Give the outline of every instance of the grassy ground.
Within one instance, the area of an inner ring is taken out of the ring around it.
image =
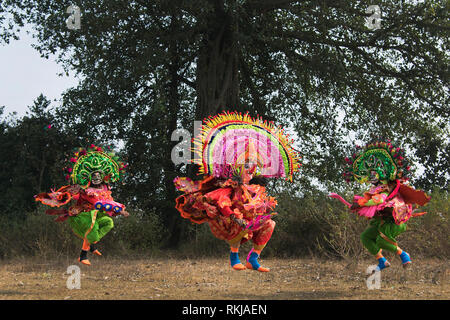
[[[80,265],[71,258],[54,261],[39,261],[32,259],[0,262],[0,299],[54,299],[61,300],[100,299],[119,299],[172,300],[187,299],[191,300],[216,299],[281,299],[285,300],[302,299],[450,299],[450,290],[448,261],[415,259],[413,265],[405,271],[401,266],[399,259],[393,259],[391,267],[381,272],[381,289],[369,290],[366,283],[368,276],[365,269],[375,261],[364,261],[349,264],[343,261],[336,261],[312,259],[263,259],[262,264],[272,269],[269,273],[261,273],[251,270],[235,271],[229,267],[227,259],[207,258],[198,259],[152,258],[137,260],[121,260],[104,257],[92,257],[92,267]],[[67,267],[75,264],[81,267],[81,289],[67,289]]]

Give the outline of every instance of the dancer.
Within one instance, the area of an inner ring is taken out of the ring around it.
[[[423,215],[427,212],[417,212],[417,207],[425,205],[431,199],[424,191],[414,189],[407,184],[410,167],[402,149],[394,147],[389,139],[387,142],[373,142],[368,144],[363,148],[357,147],[357,151],[353,154],[351,159],[345,158],[347,165],[346,170],[343,174],[347,182],[355,180],[361,183],[369,182],[373,185],[363,196],[355,195],[351,204],[335,193],[329,195],[338,199],[349,207],[351,211],[370,220],[368,228],[361,235],[361,241],[367,249],[378,261],[377,269],[381,270],[391,265],[382,254],[382,249],[398,254],[405,268],[412,262],[409,254],[398,246],[396,238],[406,230],[406,222],[412,217]]]
[[[204,174],[204,180],[196,181],[183,177],[177,177],[174,181],[176,188],[185,193],[176,199],[176,207],[183,217],[196,224],[208,223],[214,236],[227,242],[230,247],[230,266],[236,270],[250,269],[268,273],[269,269],[261,266],[258,261],[261,253],[271,237],[276,223],[271,219],[276,213],[272,212],[278,201],[266,194],[264,178],[276,178],[283,177],[291,181],[294,173],[299,168],[298,155],[292,148],[291,142],[280,128],[275,128],[273,123],[268,123],[259,118],[254,119],[247,115],[226,112],[209,118],[204,123],[200,136],[194,139],[196,158],[193,162],[199,165],[199,174]],[[254,243],[244,266],[239,260],[239,245],[249,240]]]
[[[68,172],[66,179],[72,179],[73,184],[62,187],[56,191],[48,193],[41,193],[35,196],[35,200],[52,207],[60,207],[74,200],[77,202],[67,209],[48,209],[46,214],[59,216],[54,220],[59,222],[67,220],[74,233],[84,240],[78,261],[86,265],[92,265],[86,256],[88,252],[101,256],[100,252],[97,248],[97,243],[113,228],[114,224],[111,217],[122,215],[126,217],[129,215],[123,204],[114,201],[109,186],[110,182],[116,182],[122,179],[126,165],[122,162],[112,153],[105,153],[103,149],[92,144],[89,148],[85,149],[80,148],[70,160],[72,165],[64,169]]]

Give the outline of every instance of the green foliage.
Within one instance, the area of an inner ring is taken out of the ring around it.
[[[448,258],[450,254],[450,199],[448,191],[443,191],[435,188],[431,196],[431,201],[422,210],[428,213],[423,216],[412,219],[408,223],[408,227],[401,241],[401,246],[414,251],[421,255],[435,257]]]
[[[302,172],[309,180],[318,180],[333,190],[339,182],[341,161],[355,141],[366,141],[375,136],[397,139],[407,147],[413,159],[425,166],[425,174],[417,179],[418,186],[429,189],[434,184],[448,189],[448,179],[444,176],[449,165],[448,148],[448,17],[448,1],[318,1],[187,1],[74,1],[81,9],[81,30],[69,30],[65,24],[67,3],[62,1],[11,0],[4,7],[21,23],[26,22],[35,26],[39,43],[36,47],[43,56],[58,52],[59,60],[67,70],[71,69],[81,76],[80,85],[66,92],[59,115],[65,126],[80,137],[89,133],[101,139],[124,139],[135,176],[161,177],[165,185],[162,189],[149,188],[141,193],[151,195],[157,207],[162,209],[158,199],[175,196],[168,188],[170,179],[181,170],[167,164],[174,144],[169,138],[173,129],[181,125],[192,130],[192,120],[200,120],[223,109],[246,111],[291,127],[298,139],[298,148],[307,160]],[[382,12],[381,28],[373,31],[365,26],[366,10],[372,4],[379,5]]]
[[[44,213],[46,208],[42,208],[32,213],[28,213],[25,218],[20,219],[8,217],[4,215],[0,215],[0,237],[1,241],[0,248],[0,258],[5,259],[34,256],[41,257],[42,259],[67,257],[72,252],[78,252],[80,249],[80,239],[74,236],[68,224],[64,223],[57,223],[53,221],[54,217],[48,216]]]
[[[193,132],[193,122],[223,110],[249,111],[253,116],[259,115],[291,129],[297,148],[303,156],[301,172],[292,185],[282,187],[301,196],[317,195],[316,189],[337,191],[345,188],[341,179],[342,161],[355,142],[362,143],[376,136],[395,139],[401,143],[413,161],[423,165],[424,174],[413,179],[415,186],[431,190],[434,185],[448,191],[449,148],[448,45],[449,2],[441,0],[417,1],[357,0],[320,1],[192,0],[122,1],[116,0],[72,1],[81,8],[81,30],[70,30],[66,25],[68,1],[9,0],[0,4],[0,41],[6,43],[17,35],[17,30],[26,23],[31,24],[36,32],[37,49],[44,58],[54,53],[66,71],[74,71],[81,79],[79,85],[64,93],[62,105],[52,112],[46,111],[49,104],[44,97],[38,99],[30,114],[15,123],[1,123],[0,143],[3,152],[0,156],[0,212],[22,214],[35,208],[31,197],[36,193],[60,185],[58,162],[72,147],[92,142],[110,144],[112,140],[124,146],[123,153],[130,165],[124,184],[115,187],[114,194],[120,201],[156,215],[167,229],[168,247],[177,247],[190,231],[174,207],[175,191],[172,181],[178,174],[194,177],[193,166],[175,166],[170,159],[172,147],[178,142],[170,141],[173,130],[182,126]],[[283,209],[287,216],[279,215],[279,226],[286,226],[286,236],[272,242],[288,240],[290,253],[299,253],[314,250],[314,236],[323,227],[325,233],[335,231],[333,216],[320,216],[311,205],[308,215],[293,216],[296,207]],[[366,9],[374,3],[382,9],[381,29],[372,30],[365,27]],[[294,247],[293,225],[298,226],[307,248]],[[39,129],[48,124],[49,118],[57,122],[57,128],[48,132]],[[320,243],[326,250],[336,241],[328,237]],[[324,201],[316,207],[329,213]],[[343,228],[342,237],[353,232]],[[305,198],[306,203],[313,202],[312,198]]]
[[[372,258],[360,241],[360,235],[368,225],[368,221],[349,212],[342,203],[323,194],[309,195],[302,197],[296,197],[288,193],[279,194],[279,214],[274,219],[276,226],[272,237],[263,253],[263,257],[324,257],[350,260]],[[0,215],[0,259],[6,259],[31,256],[46,258],[73,258],[78,254],[82,241],[73,234],[68,224],[54,222],[52,217],[44,214],[45,207],[29,214],[23,222]],[[130,209],[130,218],[114,218],[115,227],[99,244],[100,250],[106,255],[132,256],[155,255],[167,253],[165,249],[168,231],[157,214],[150,212],[145,213],[137,209]],[[410,219],[407,224],[407,231],[397,238],[400,247],[410,253],[412,258],[429,257],[444,259],[450,255],[450,229],[449,219],[450,199],[448,193],[437,189],[433,192],[431,202],[424,208],[428,213],[423,216]],[[196,225],[182,219],[185,229],[181,237],[181,244],[174,253],[178,256],[189,257],[207,256],[226,257],[229,248],[226,242],[216,239],[212,234],[207,224]],[[251,249],[251,241],[241,246],[242,258]]]
[[[192,224],[186,220],[181,222],[186,225],[183,240],[181,244],[177,249],[177,253],[187,257],[208,256],[224,256],[229,250],[229,246],[225,241],[217,239],[211,232],[208,224],[196,225],[198,224]]]
[[[131,253],[144,254],[155,252],[161,248],[165,240],[167,233],[167,229],[163,226],[159,217],[153,213],[145,213],[137,209],[127,208],[130,212],[130,216],[126,218],[120,216],[120,217],[114,219],[115,228],[105,237],[105,241],[102,241],[102,248],[104,248],[112,254],[116,253],[124,255]]]
[[[7,259],[34,256],[44,259],[50,258],[76,258],[81,248],[82,240],[75,235],[67,222],[54,222],[54,216],[45,215],[46,208],[41,207],[34,212],[28,213],[24,219],[20,220],[0,215],[0,259]],[[162,225],[157,215],[150,213],[144,215],[138,210],[129,209],[130,214],[128,218],[114,218],[114,229],[104,237],[104,241],[99,242],[99,249],[106,255],[145,255],[155,253],[160,249],[167,231]]]
[[[68,152],[80,141],[68,132],[61,131],[59,122],[55,122],[54,115],[50,107],[50,101],[40,94],[23,118],[14,121],[2,122],[2,129],[0,133],[0,143],[2,152],[0,154],[0,211],[2,215],[7,215],[24,218],[25,213],[35,208],[34,195],[48,190],[64,183],[62,164]]]

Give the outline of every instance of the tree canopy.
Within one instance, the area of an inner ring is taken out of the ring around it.
[[[341,177],[342,161],[351,146],[376,136],[395,139],[407,148],[410,156],[424,167],[425,173],[413,181],[419,186],[429,189],[435,185],[448,189],[449,147],[448,47],[449,5],[448,1],[353,1],[341,0],[303,1],[281,0],[175,0],[135,1],[101,0],[91,1],[9,0],[0,5],[0,22],[4,31],[0,40],[6,42],[17,33],[16,28],[28,23],[34,27],[38,43],[36,48],[44,57],[54,53],[67,71],[75,71],[81,78],[79,85],[67,91],[56,113],[63,129],[81,138],[89,137],[104,141],[118,140],[123,142],[132,174],[122,195],[140,206],[159,210],[175,228],[177,214],[172,207],[175,194],[172,182],[175,176],[186,171],[186,166],[175,166],[170,159],[172,148],[178,141],[171,141],[171,133],[177,128],[193,129],[193,122],[225,110],[247,112],[290,128],[304,163],[294,188],[309,189],[315,181],[328,188],[336,188],[343,184]],[[77,5],[81,12],[79,29],[67,28],[68,6],[72,4]],[[369,28],[365,23],[372,13],[367,11],[370,5],[378,5],[381,11],[380,28]]]

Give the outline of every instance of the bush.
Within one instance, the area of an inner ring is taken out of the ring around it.
[[[406,232],[401,236],[399,245],[407,251],[420,256],[430,257],[447,258],[450,256],[450,225],[449,223],[450,201],[448,193],[435,189],[432,194],[431,200],[423,209],[427,214],[423,216],[413,218],[408,221]]]
[[[272,219],[276,222],[275,232],[262,254],[266,257],[274,256],[281,257],[295,257],[314,256],[338,258],[352,260],[371,256],[360,242],[360,235],[368,225],[368,221],[349,212],[346,207],[337,200],[329,198],[326,194],[307,195],[301,198],[295,197],[288,193],[282,193],[277,196],[278,204],[277,210],[279,214]],[[72,257],[80,251],[82,241],[74,235],[67,222],[57,223],[53,221],[54,217],[44,214],[46,208],[40,207],[36,212],[30,213],[23,219],[0,216],[0,258],[4,259],[17,257],[34,256],[46,259]],[[130,209],[129,218],[119,217],[114,219],[115,227],[99,244],[99,249],[109,255],[145,256],[162,253],[165,241],[170,235],[156,213]],[[424,216],[409,219],[407,231],[398,237],[399,245],[414,257],[430,257],[445,258],[450,255],[450,232],[449,217],[450,201],[447,192],[436,190],[432,193],[432,200],[423,210],[429,212]],[[204,256],[222,256],[227,253],[229,248],[225,241],[219,240],[212,235],[208,224],[197,225],[179,217],[182,228],[181,242],[175,254],[191,257]],[[251,247],[251,241],[243,245],[243,251],[248,251]]]
[[[206,256],[222,256],[229,248],[225,241],[217,239],[211,232],[210,228],[208,223],[204,223],[200,225],[192,223],[192,224],[187,220],[180,218],[183,224],[187,224],[185,233],[184,238],[185,238],[177,249],[178,254],[180,254],[191,257]]]
[[[108,252],[118,254],[151,254],[156,252],[162,247],[164,238],[167,233],[158,216],[153,213],[145,213],[137,209],[126,209],[130,211],[130,216],[126,218],[121,216],[114,218],[115,227],[104,237],[103,246]]]
[[[370,255],[360,241],[360,235],[368,225],[368,220],[349,212],[346,207],[337,200],[329,198],[325,195],[306,196],[302,198],[292,198],[288,195],[283,194],[278,197],[280,215],[277,221],[277,229],[274,233],[270,246],[270,252],[275,255],[288,256],[302,256],[306,254],[342,258],[347,260],[364,258]],[[432,194],[432,200],[422,209],[428,213],[424,216],[412,218],[407,222],[408,230],[397,238],[399,245],[414,256],[444,258],[450,255],[450,234],[449,215],[450,201],[447,193],[436,189]]]
[[[53,258],[71,257],[81,251],[82,240],[73,233],[67,222],[55,222],[53,217],[45,214],[46,207],[40,207],[36,212],[30,213],[23,220],[0,217],[0,258],[4,259],[28,256],[37,256],[43,259]],[[121,217],[113,218],[115,226],[99,243],[99,247],[110,254],[139,254],[156,252],[160,247],[165,231],[157,216],[152,213],[143,214],[137,210],[130,209],[130,214],[128,218]]]

